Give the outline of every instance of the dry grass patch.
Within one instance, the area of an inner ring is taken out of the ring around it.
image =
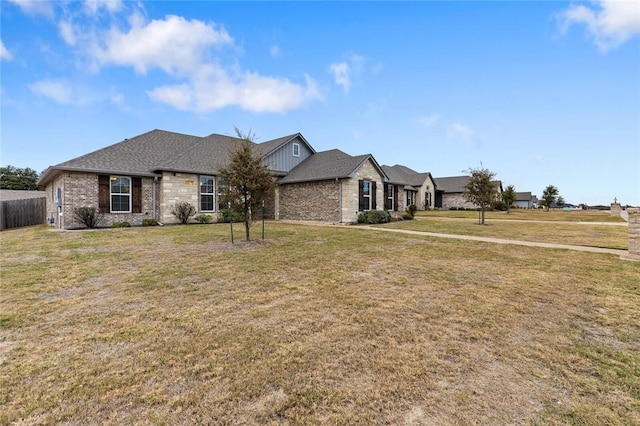
[[[142,228],[58,233],[40,227],[0,233],[3,249],[0,304],[0,422],[92,424],[152,423],[167,424],[506,424],[628,424],[640,422],[640,264],[620,261],[616,256],[354,231],[344,228],[314,227],[269,223],[266,241],[230,245],[224,225]]]
[[[516,240],[575,245],[628,250],[628,226],[607,225],[586,223],[556,223],[552,221],[543,223],[539,222],[492,220],[488,220],[484,227],[472,220],[462,220],[458,218],[430,217],[422,216],[418,220],[397,222],[382,225],[386,227],[427,232],[461,235],[467,235]]]
[[[485,214],[488,220],[506,219],[511,220],[561,221],[570,222],[601,222],[622,223],[626,222],[620,217],[614,217],[607,211],[585,210],[571,210],[567,211],[561,210],[525,209],[514,209],[509,213],[502,211],[487,211]],[[435,210],[428,211],[417,211],[418,217],[445,217],[449,218],[478,219],[478,211]]]

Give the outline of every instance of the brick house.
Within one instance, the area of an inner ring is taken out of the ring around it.
[[[201,137],[158,130],[154,130],[48,168],[37,183],[46,187],[47,216],[53,215],[57,227],[69,229],[84,226],[72,216],[76,207],[96,207],[103,215],[103,227],[115,222],[126,221],[139,226],[145,218],[153,218],[163,223],[178,223],[171,210],[177,202],[189,202],[201,213],[216,215],[220,208],[219,201],[224,187],[218,175],[219,168],[228,163],[229,156],[243,141],[237,138],[215,134]],[[382,195],[382,183],[386,177],[371,155],[352,157],[337,150],[317,153],[301,134],[299,133],[252,145],[277,180],[276,195],[268,210],[268,215],[273,218],[349,222],[356,221],[359,207],[376,208],[375,198]],[[358,180],[363,180],[364,195],[358,200]],[[323,173],[318,172],[315,167],[323,167]],[[366,206],[358,202],[367,199]]]
[[[388,166],[383,164],[382,169],[388,177],[388,183],[384,185],[385,203],[385,209],[391,212],[401,212],[407,209],[411,204],[415,205],[420,210],[426,210],[434,208],[436,186],[433,177],[429,172],[419,173],[405,166],[400,165]]]
[[[465,187],[471,176],[464,176],[459,176],[439,178],[434,178],[436,189],[436,196],[435,207],[445,209],[457,208],[472,209],[478,208],[478,206],[470,202],[464,197]],[[502,183],[499,179],[492,182],[496,191],[495,196],[495,200],[500,200],[502,196]]]
[[[337,149],[317,153],[298,165],[285,176],[278,180],[277,200],[278,204],[276,219],[288,219],[330,221],[335,223],[356,222],[359,214],[367,210],[384,210],[383,190],[387,177],[372,155],[351,156]]]

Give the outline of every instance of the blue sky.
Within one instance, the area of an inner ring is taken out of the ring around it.
[[[437,177],[454,176],[481,165],[495,172],[503,184],[539,195],[548,184],[555,185],[568,203],[609,204],[615,197],[624,204],[640,205],[640,0],[501,2],[154,2],[91,1],[55,2],[17,0],[0,2],[1,130],[0,164],[39,170],[156,128],[201,136],[216,133],[233,135],[234,127],[255,132],[257,143],[300,131],[317,151],[338,148],[352,155],[371,153],[382,164],[402,164]]]

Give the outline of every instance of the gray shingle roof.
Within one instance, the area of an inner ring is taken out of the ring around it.
[[[516,201],[532,201],[532,196],[531,192],[516,192]]]
[[[178,155],[199,142],[203,138],[195,136],[165,131],[157,129],[103,148],[51,167],[45,171],[39,181],[40,184],[45,184],[56,170],[60,170],[131,174],[138,175],[153,175],[157,166]]]
[[[294,168],[284,177],[277,182],[282,183],[290,183],[352,177],[353,173],[359,168],[361,164],[370,159],[376,162],[370,154],[355,156],[351,156],[337,149],[326,151],[316,153]]]
[[[420,187],[430,175],[430,172],[419,173],[403,165],[397,165],[391,166],[383,165],[382,168],[389,178],[389,182],[395,184],[408,185],[414,187]]]
[[[453,176],[455,177],[434,178],[437,190],[446,192],[447,193],[460,193],[465,192],[465,186],[468,182],[471,176]]]
[[[242,139],[217,134],[201,137],[160,130],[154,130],[103,148],[51,167],[44,172],[38,183],[46,184],[57,171],[84,171],[98,173],[117,173],[152,176],[162,171],[174,171],[207,174],[216,174],[220,166],[228,163],[230,154],[242,143]],[[258,144],[252,143],[253,148],[262,156],[269,154],[290,140],[298,136],[305,140],[297,133]]]

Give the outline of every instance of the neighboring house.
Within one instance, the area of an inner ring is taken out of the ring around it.
[[[531,193],[532,192],[516,192],[516,197],[515,206],[519,208],[532,208],[534,207],[533,202],[533,198],[534,198]]]
[[[103,227],[122,220],[138,226],[146,218],[154,218],[163,223],[178,223],[171,211],[177,202],[188,202],[195,206],[198,213],[216,214],[221,208],[220,200],[224,190],[224,182],[218,177],[220,167],[228,164],[230,154],[244,142],[240,139],[216,134],[200,137],[158,130],[154,130],[48,168],[40,178],[39,184],[46,187],[47,213],[54,216],[56,227],[73,228],[84,226],[72,216],[76,207],[96,207],[104,216]],[[356,220],[358,211],[376,207],[376,192],[382,193],[382,182],[386,182],[386,177],[371,155],[352,157],[336,150],[318,154],[301,134],[299,133],[261,143],[253,143],[252,147],[278,181],[276,196],[266,209],[267,216],[272,218],[352,222]],[[368,183],[363,188],[367,202],[363,204],[358,201],[358,179]],[[332,197],[339,201],[339,212],[330,214],[325,204],[333,205]],[[332,179],[341,184],[326,189],[326,182]],[[319,162],[323,173],[317,173],[312,166]],[[307,192],[293,189],[305,185],[311,187]],[[321,192],[312,190],[322,186],[319,182],[324,182]],[[292,174],[288,181],[282,180]]]
[[[434,208],[436,186],[433,178],[429,172],[419,173],[405,166],[400,165],[388,166],[383,164],[382,169],[388,177],[388,183],[384,186],[385,202],[385,209],[391,212],[401,212],[407,209],[411,204],[416,205],[419,210],[426,210]]]
[[[457,208],[474,209],[479,207],[469,201],[464,197],[465,188],[471,176],[464,176],[459,176],[439,178],[434,178],[436,189],[436,200],[435,207],[445,209]],[[501,180],[492,181],[496,190],[495,199],[500,201],[503,189]]]
[[[335,223],[356,221],[359,213],[369,210],[384,210],[384,187],[387,177],[372,155],[351,156],[337,149],[315,153],[277,181],[277,219],[330,221]]]

